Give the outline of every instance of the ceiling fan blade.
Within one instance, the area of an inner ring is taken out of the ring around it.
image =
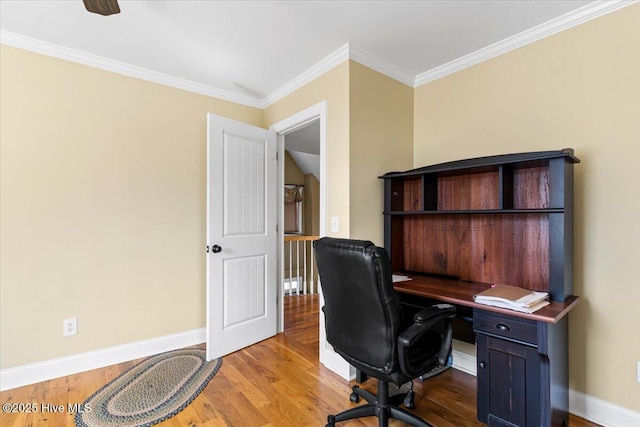
[[[114,14],[120,13],[120,9],[117,0],[83,0],[86,9],[90,12],[100,14],[106,16]]]

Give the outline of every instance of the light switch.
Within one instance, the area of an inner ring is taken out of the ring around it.
[[[335,216],[332,216],[331,219],[331,232],[339,232],[339,217]]]

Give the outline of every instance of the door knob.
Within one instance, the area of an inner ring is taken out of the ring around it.
[[[218,245],[213,245],[211,249],[213,253],[217,253],[221,252],[222,248]]]

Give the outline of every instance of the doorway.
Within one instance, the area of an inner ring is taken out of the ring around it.
[[[317,311],[318,297],[318,288],[317,271],[314,261],[312,243],[319,238],[320,188],[320,121],[318,117],[284,136],[283,148],[284,152],[282,166],[284,170],[283,231],[283,247],[284,263],[282,288],[283,314],[284,318],[283,329],[285,333],[290,333],[289,327],[295,327],[306,313]]]
[[[278,304],[279,314],[278,332],[284,332],[284,306],[283,302],[286,280],[292,286],[297,287],[297,273],[291,274],[289,265],[285,266],[285,248],[284,239],[285,235],[294,233],[285,233],[284,195],[285,189],[285,184],[296,184],[296,182],[287,183],[285,177],[285,163],[295,164],[299,170],[298,183],[302,182],[300,176],[311,175],[318,182],[316,218],[304,221],[300,230],[300,236],[312,232],[319,236],[324,235],[326,196],[326,186],[324,182],[326,177],[326,101],[322,101],[271,126],[270,129],[276,131],[278,135],[278,155],[281,160],[278,165],[279,171],[279,183],[281,207],[279,218],[280,229],[278,243],[279,262],[278,295],[280,303]],[[314,191],[310,188],[304,188],[303,192],[310,193]],[[300,290],[304,289],[304,281],[300,281]],[[319,287],[314,283],[315,291]]]
[[[319,175],[320,189],[319,236],[326,236],[327,190],[327,183],[328,179],[327,170],[327,102],[326,99],[271,126],[270,129],[278,133],[278,152],[280,157],[284,157],[285,136],[290,133],[302,128],[314,121],[319,120],[320,148],[320,168]],[[322,364],[345,379],[351,379],[355,373],[349,364],[340,356],[336,353],[327,341],[323,317],[320,310],[318,317],[319,327],[319,357]],[[283,239],[278,239],[279,268],[278,286],[282,284],[284,276],[284,266]],[[279,165],[280,173],[279,177],[280,201],[284,200],[284,170],[281,161]],[[282,301],[278,304],[279,314],[278,332],[284,332],[284,318]],[[324,306],[321,283],[319,289],[319,307]],[[281,209],[279,223],[283,225],[284,219]],[[282,295],[282,289],[278,289],[278,295]]]

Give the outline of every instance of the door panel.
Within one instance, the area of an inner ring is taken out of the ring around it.
[[[261,160],[265,159],[266,144],[262,141],[252,141],[237,135],[223,133],[223,140],[224,164],[224,182],[228,185],[223,185],[224,197],[224,236],[236,235],[265,234],[265,215],[266,211],[265,200],[265,163]]]
[[[266,314],[265,284],[266,280],[265,267],[265,256],[254,256],[233,259],[229,258],[224,261],[223,272],[223,294],[225,311],[224,322],[225,328],[247,321],[257,319]]]

